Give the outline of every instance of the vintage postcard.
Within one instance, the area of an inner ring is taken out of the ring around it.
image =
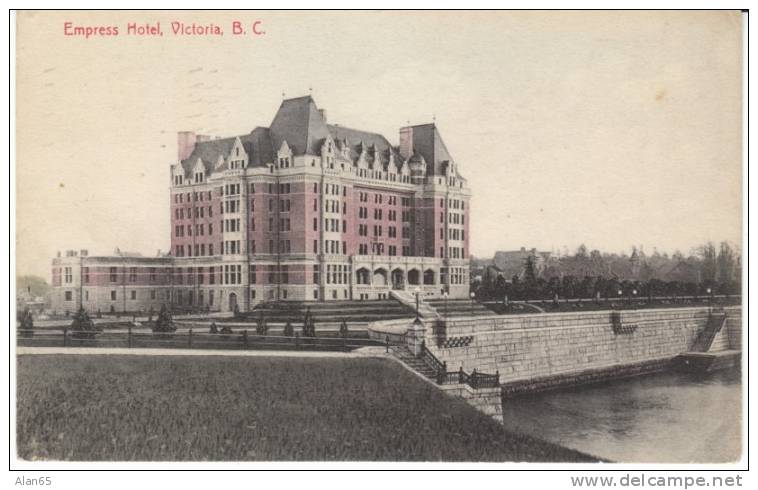
[[[417,463],[414,468],[451,463],[568,463],[607,468],[620,464],[745,465],[745,289],[743,267],[743,84],[745,11],[19,11],[14,13],[15,125],[15,326],[11,328],[15,385],[11,465],[88,468],[97,463],[267,463]]]

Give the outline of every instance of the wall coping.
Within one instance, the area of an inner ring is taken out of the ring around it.
[[[606,316],[613,312],[630,313],[649,313],[672,312],[680,312],[709,311],[709,306],[698,306],[696,307],[664,308],[629,310],[614,310],[610,309],[606,310],[581,311],[577,312],[555,312],[500,315],[456,316],[458,317],[451,316],[439,318],[442,321],[483,320],[510,319],[517,319],[541,317],[553,317],[564,316],[569,317],[583,315],[599,315]],[[724,307],[724,310],[737,310],[742,308],[742,305]]]

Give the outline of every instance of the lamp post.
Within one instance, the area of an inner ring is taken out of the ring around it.
[[[447,304],[448,292],[446,291],[443,292],[444,304],[444,318],[447,319],[448,314],[447,316],[448,311]]]
[[[471,314],[473,317],[475,296],[475,292],[472,291],[470,294],[471,302]]]
[[[419,311],[419,299],[420,289],[421,288],[417,287],[414,289],[415,297],[415,302],[416,316],[416,320],[418,320],[420,316]]]
[[[621,309],[621,303],[623,299],[622,297],[623,293],[623,292],[620,288],[617,293],[618,293],[618,296],[620,303],[619,302],[620,306],[619,309]]]
[[[633,308],[636,309],[636,300],[637,290],[635,289],[632,290],[633,300]]]
[[[712,290],[709,286],[706,291],[709,297],[709,307],[708,309],[709,317],[712,313],[712,303],[713,295]]]

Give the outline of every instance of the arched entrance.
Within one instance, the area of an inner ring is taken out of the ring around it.
[[[392,284],[392,289],[403,289],[404,287],[405,277],[403,269],[394,269],[391,274]]]
[[[408,284],[411,285],[419,285],[420,283],[420,271],[416,269],[412,269],[408,271]]]
[[[385,269],[380,268],[373,271],[373,278],[372,283],[377,286],[385,286],[387,283],[387,274]]]
[[[235,310],[237,306],[237,297],[236,293],[230,293],[229,296],[228,300],[229,304],[229,311],[235,311]]]

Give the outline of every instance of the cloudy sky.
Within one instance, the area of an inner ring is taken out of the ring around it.
[[[149,255],[169,247],[169,167],[176,159],[176,131],[191,130],[222,136],[243,134],[258,126],[268,126],[282,98],[312,93],[319,107],[327,110],[330,122],[381,133],[396,143],[399,126],[436,121],[448,147],[472,187],[472,253],[478,257],[523,246],[551,250],[575,249],[580,243],[606,251],[628,251],[634,245],[686,253],[705,240],[741,242],[741,14],[726,12],[635,12],[339,13],[103,13],[97,15],[73,12],[20,14],[17,25],[17,156],[16,167],[17,271],[49,277],[50,260],[58,250],[74,248],[107,255],[116,247]],[[225,36],[173,36],[171,21],[221,26]],[[119,36],[64,37],[64,22],[77,26],[117,26]],[[127,24],[161,22],[163,37],[127,36]],[[230,35],[233,20],[239,20],[249,33],[243,36]],[[249,30],[256,19],[266,35],[254,36]]]

